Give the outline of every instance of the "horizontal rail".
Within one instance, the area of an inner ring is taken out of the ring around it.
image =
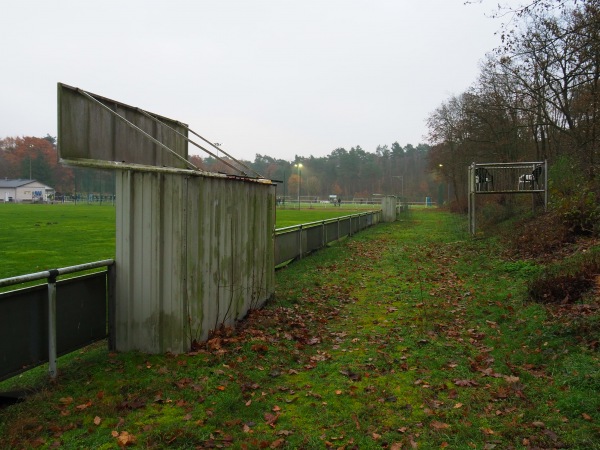
[[[524,162],[506,163],[508,162],[502,163],[476,163],[474,164],[478,167],[493,167],[500,168],[504,167],[513,168],[518,168],[522,166],[527,167],[529,167],[536,164],[542,164],[545,162],[541,161],[536,161],[534,162]]]
[[[307,228],[311,227],[318,226],[330,223],[334,223],[338,221],[343,220],[369,215],[377,213],[379,211],[366,211],[364,212],[327,219],[311,222],[294,225],[275,229],[275,234],[282,234],[287,232],[294,231],[301,228]]]
[[[545,193],[545,190],[541,189],[522,189],[520,190],[511,190],[483,191],[477,191],[473,192],[478,195],[483,194],[507,194],[505,193],[514,194],[522,194],[541,193]]]
[[[299,224],[280,228],[275,230],[275,266],[279,267],[310,253],[326,246],[330,243],[355,233],[380,222],[382,210],[372,210],[318,221]]]
[[[61,275],[113,265],[115,261],[112,259],[108,259],[99,261],[61,268],[48,270],[19,276],[2,279],[0,279],[0,287],[10,286],[12,285],[54,277]]]
[[[57,356],[80,348],[106,336],[108,323],[109,347],[114,340],[114,312],[115,262],[112,258],[99,261],[43,271],[4,279],[0,279],[0,287],[11,286],[44,279],[45,283],[22,289],[16,289],[0,293],[0,350],[3,355],[4,363],[0,369],[0,381],[44,362],[48,362],[48,373],[53,380],[57,375]],[[106,266],[106,270],[57,282],[58,275],[81,272]],[[74,322],[69,317],[78,317]]]

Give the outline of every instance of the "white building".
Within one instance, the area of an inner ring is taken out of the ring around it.
[[[54,189],[46,185],[35,180],[25,179],[15,179],[11,180],[7,179],[0,179],[0,202],[44,202],[48,201],[48,197],[53,198],[55,192]]]

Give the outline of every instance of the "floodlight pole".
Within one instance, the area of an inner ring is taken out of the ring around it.
[[[300,199],[301,181],[301,172],[302,164],[300,163],[293,165],[298,168],[298,175],[299,179],[298,184],[298,209],[300,209]]]
[[[404,196],[403,183],[403,176],[391,176],[394,178],[399,178],[401,181],[401,198],[405,197]]]
[[[284,166],[283,171],[283,198],[282,202],[284,207],[285,207],[286,191],[286,170]]]

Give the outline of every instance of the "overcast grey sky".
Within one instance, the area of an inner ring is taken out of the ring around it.
[[[167,0],[101,0],[0,0],[0,53],[3,62],[1,71],[0,137],[56,135],[56,82],[61,82],[189,124],[194,131],[219,144],[236,158],[253,160],[257,153],[291,161],[296,156],[325,156],[338,147],[350,148],[357,145],[372,153],[378,145],[426,142],[426,116],[451,95],[463,92],[477,79],[479,62],[499,43],[500,20],[489,18],[497,2],[485,0],[482,4],[464,5],[464,0]]]

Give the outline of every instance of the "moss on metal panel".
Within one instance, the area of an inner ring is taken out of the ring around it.
[[[119,289],[120,294],[129,296],[122,311],[127,317],[128,349],[137,349],[154,353],[167,351],[180,352],[188,350],[193,340],[206,339],[210,331],[224,324],[231,324],[246,315],[249,309],[261,306],[274,292],[274,267],[273,263],[274,193],[269,185],[206,177],[185,177],[180,174],[139,174],[124,178],[126,186],[120,192],[132,209],[129,222],[123,219],[122,224],[128,228],[120,234],[129,236],[129,252],[119,253],[123,259],[117,262],[127,268],[123,281],[128,283],[127,289]]]

